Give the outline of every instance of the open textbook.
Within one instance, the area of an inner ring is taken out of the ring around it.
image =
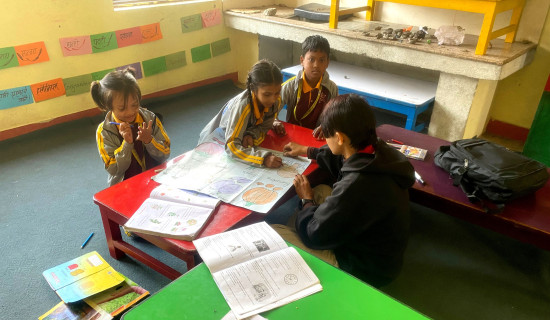
[[[267,213],[273,206],[286,192],[293,184],[293,180],[296,174],[302,174],[312,161],[304,157],[289,157],[283,156],[282,152],[255,147],[255,149],[268,150],[273,154],[282,158],[284,164],[279,168],[255,167],[232,158],[226,154],[225,150],[223,133],[216,129],[206,141],[185,154],[184,158],[170,165],[165,170],[151,178],[157,182],[183,189],[192,190],[215,197],[225,202],[257,212]]]
[[[220,201],[215,198],[192,191],[182,190],[161,184],[152,191],[149,198],[145,200],[138,210],[131,217],[124,226],[126,230],[140,233],[149,234],[190,241],[196,237],[204,227],[212,213]]]
[[[279,234],[272,229],[267,223],[262,222],[193,241],[199,254],[211,272],[213,278],[237,319],[242,319],[286,304],[322,290],[319,280],[294,247],[289,247]]]

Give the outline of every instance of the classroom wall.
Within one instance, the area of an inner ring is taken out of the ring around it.
[[[242,39],[234,32],[229,32],[223,23],[186,33],[182,32],[181,18],[202,13],[214,9],[221,9],[222,1],[218,0],[134,10],[114,11],[111,0],[53,0],[49,1],[35,0],[3,1],[1,25],[2,35],[0,49],[43,41],[49,56],[49,61],[33,64],[0,69],[0,91],[34,84],[58,78],[66,78],[78,76],[164,56],[184,50],[187,64],[182,67],[142,78],[138,81],[145,95],[230,74],[239,71],[236,55],[237,51],[246,59],[251,56],[250,49],[243,50]],[[63,96],[12,108],[0,108],[0,135],[6,130],[50,121],[59,117],[78,113],[95,108],[88,93],[69,96]],[[162,39],[146,43],[133,45],[104,52],[65,57],[62,52],[59,38],[97,34],[146,25],[160,22]],[[207,45],[213,42],[229,38],[231,47],[236,49],[200,62],[192,62],[191,48]],[[253,43],[255,37],[245,36],[249,43]]]

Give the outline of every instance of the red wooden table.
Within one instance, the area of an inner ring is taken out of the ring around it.
[[[156,174],[155,170],[165,168],[167,164],[165,163],[99,192],[94,195],[94,202],[98,205],[101,215],[110,254],[114,259],[120,259],[126,254],[147,265],[158,272],[171,279],[175,279],[182,274],[122,239],[121,231],[119,226],[124,225],[158,184],[150,178]],[[217,208],[205,228],[201,233],[200,237],[221,233],[235,226],[251,214],[250,210],[228,204],[222,202]],[[288,135],[280,137],[270,131],[262,144],[262,147],[280,151],[286,143],[292,140],[301,144],[319,146],[323,145],[325,141],[316,141],[312,136],[312,130],[286,123],[284,124]],[[138,235],[160,248],[183,260],[187,265],[187,271],[195,266],[195,259],[196,249],[192,242],[142,234]],[[313,162],[306,170],[305,174],[311,174],[318,166]],[[284,198],[286,199],[293,195],[294,189],[292,187]],[[170,161],[179,161],[184,156],[182,155]],[[284,199],[278,202],[282,203]]]
[[[448,173],[434,164],[433,157],[439,146],[451,144],[447,141],[390,125],[382,125],[377,128],[378,136],[385,140],[396,139],[407,145],[428,149],[428,155],[424,161],[410,160],[414,167],[426,183],[424,186],[416,182],[410,192],[411,201],[456,217],[514,238],[521,241],[535,245],[546,250],[550,250],[550,179],[545,186],[535,193],[519,199],[514,200],[506,204],[505,208],[500,214],[491,214],[484,212],[481,206],[470,203],[466,196],[459,187],[454,187]]]

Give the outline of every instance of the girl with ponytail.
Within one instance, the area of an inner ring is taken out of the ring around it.
[[[100,156],[108,173],[108,185],[113,185],[135,175],[160,164],[170,156],[170,140],[164,129],[160,120],[153,112],[141,107],[141,92],[135,77],[135,71],[132,67],[124,70],[119,70],[108,73],[102,80],[92,82],[90,92],[93,100],[97,107],[106,113],[105,120],[99,124],[96,133],[96,140]]]
[[[276,169],[282,165],[282,159],[268,152],[256,148],[264,139],[266,134],[272,127],[274,121],[282,106],[280,96],[282,80],[282,74],[276,64],[268,60],[259,60],[249,71],[245,90],[241,93],[227,102],[217,115],[209,122],[201,132],[198,144],[211,140],[213,132],[220,128],[224,135],[226,152],[234,158],[255,166],[263,166]]]

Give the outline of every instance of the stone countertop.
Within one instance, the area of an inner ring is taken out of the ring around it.
[[[387,28],[403,28],[408,26],[374,21],[367,21],[358,17],[353,17],[339,21],[338,29],[330,29],[327,22],[317,22],[307,21],[294,15],[294,8],[282,6],[271,6],[277,8],[275,16],[267,16],[262,13],[267,7],[261,7],[238,9],[232,9],[224,12],[227,26],[241,30],[293,41],[302,42],[305,33],[313,31],[322,33],[329,41],[334,49],[341,51],[366,55],[373,58],[441,71],[464,75],[481,79],[499,80],[520,69],[529,62],[528,53],[534,52],[537,44],[519,42],[507,43],[502,39],[495,39],[491,41],[492,47],[488,49],[486,55],[475,55],[475,48],[477,44],[478,36],[466,34],[464,41],[460,46],[438,45],[435,37],[429,44],[425,39],[414,44],[405,41],[380,39],[375,38],[378,32],[375,27],[381,27],[382,31]],[[444,64],[463,64],[447,71]],[[472,72],[470,68],[481,69],[481,72]],[[238,19],[246,19],[248,23],[239,23]],[[433,35],[434,29],[430,27],[429,34]],[[408,58],[418,60],[406,62]],[[273,27],[264,28],[266,23]],[[364,32],[371,32],[368,37]],[[444,59],[434,59],[438,57]],[[441,67],[436,66],[441,63]],[[415,27],[413,31],[419,28]]]

